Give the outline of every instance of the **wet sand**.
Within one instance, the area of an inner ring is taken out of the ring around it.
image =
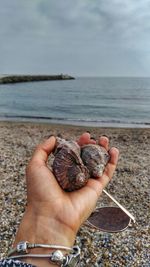
[[[101,128],[91,127],[84,127],[48,124],[28,123],[0,122],[0,186],[1,190],[0,197],[0,241],[0,256],[3,257],[7,254],[8,247],[10,247],[14,237],[17,228],[23,213],[26,201],[25,168],[32,154],[33,150],[38,143],[52,134],[56,135],[61,134],[63,137],[76,139],[79,135],[85,131],[90,131],[91,135],[96,138],[101,135],[107,135],[110,139],[111,146],[116,146],[120,151],[120,156],[117,169],[112,180],[107,189],[110,193],[136,217],[137,221],[135,225],[131,226],[125,231],[120,233],[114,234],[100,232],[89,228],[83,225],[78,234],[76,240],[77,244],[81,247],[82,253],[82,257],[81,266],[119,267],[122,266],[149,267],[150,257],[148,253],[148,245],[150,240],[149,235],[149,208],[150,204],[149,199],[150,188],[149,184],[150,174],[150,129]],[[96,206],[110,205],[114,205],[103,193]]]

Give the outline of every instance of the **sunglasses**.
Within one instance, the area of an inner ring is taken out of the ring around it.
[[[133,215],[116,200],[104,189],[103,188],[103,192],[119,207],[102,207],[95,210],[95,212],[93,212],[86,222],[86,225],[100,230],[106,232],[112,232],[110,233],[119,232],[125,230],[130,224],[131,226],[131,222],[135,223],[136,221]]]

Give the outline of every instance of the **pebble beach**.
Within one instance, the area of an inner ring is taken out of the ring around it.
[[[83,225],[79,231],[76,239],[76,243],[81,249],[81,266],[96,267],[150,267],[150,254],[149,250],[150,242],[149,216],[150,212],[150,187],[149,183],[150,177],[150,129],[136,128],[108,128],[88,127],[33,123],[5,122],[0,122],[0,215],[0,257],[2,258],[7,255],[8,248],[10,248],[25,208],[26,200],[25,169],[35,147],[46,138],[48,138],[51,134],[56,135],[60,134],[65,138],[77,139],[84,131],[89,131],[95,139],[102,135],[106,135],[110,140],[110,146],[116,146],[120,152],[119,162],[116,171],[112,180],[107,187],[107,191],[111,194],[136,217],[136,223],[128,227],[125,231],[118,233],[105,233]],[[97,207],[106,206],[112,206],[116,205],[103,193],[97,204]]]

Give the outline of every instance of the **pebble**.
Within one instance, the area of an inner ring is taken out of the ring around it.
[[[150,155],[149,151],[150,145],[147,141],[146,145],[144,140],[150,140],[150,129],[102,129],[90,128],[89,130],[93,136],[104,134],[111,138],[111,144],[118,147],[120,151],[120,157],[117,170],[112,181],[108,186],[107,189],[119,202],[133,213],[136,217],[137,223],[133,225],[123,232],[113,234],[100,232],[84,225],[80,228],[75,242],[81,247],[81,267],[150,267],[149,243],[150,241],[148,230],[149,221],[148,216],[149,191]],[[61,132],[65,138],[71,137],[74,138],[84,132],[87,128],[58,126],[31,124],[0,123],[0,147],[1,151],[0,160],[0,189],[1,187],[0,202],[0,257],[5,257],[9,248],[12,243],[25,208],[26,202],[25,168],[35,146],[44,139],[51,134],[57,134]],[[97,207],[113,204],[103,193],[97,204]]]

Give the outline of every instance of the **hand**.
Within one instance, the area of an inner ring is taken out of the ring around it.
[[[105,137],[101,137],[97,142],[108,150],[110,155],[110,159],[105,169],[103,176],[97,179],[89,179],[87,184],[79,190],[71,192],[66,192],[62,190],[53,174],[47,165],[47,161],[48,157],[54,149],[56,141],[55,137],[50,137],[50,138],[38,146],[35,151],[27,167],[26,175],[27,179],[27,208],[15,240],[15,244],[22,240],[27,240],[30,242],[38,243],[55,244],[70,246],[74,244],[76,235],[81,225],[89,216],[95,207],[97,201],[103,189],[108,183],[112,177],[116,167],[119,152],[116,148],[112,148],[109,150],[109,140]],[[90,138],[90,134],[86,133],[79,138],[78,142],[81,146],[88,143],[95,143],[95,141]]]

